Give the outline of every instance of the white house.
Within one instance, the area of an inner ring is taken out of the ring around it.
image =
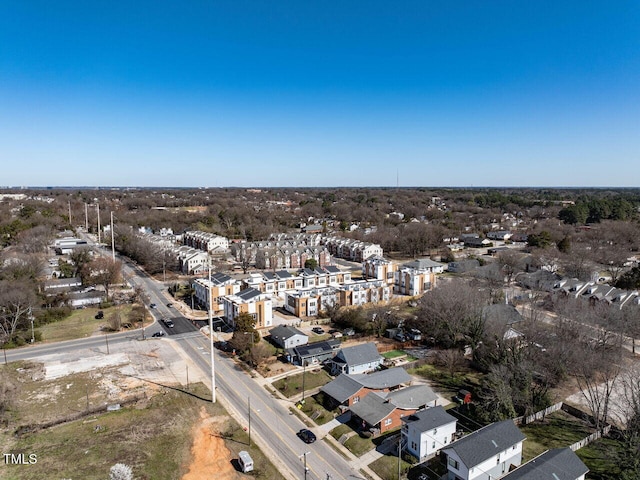
[[[421,461],[428,459],[439,451],[453,442],[455,438],[456,426],[457,419],[446,412],[444,408],[440,406],[434,407],[419,411],[407,417],[403,417],[402,436],[407,451]]]
[[[522,443],[526,437],[517,427],[512,420],[505,420],[484,427],[470,434],[455,442],[448,447],[441,450],[441,454],[446,455],[446,462],[448,470],[447,480],[495,480],[503,477],[513,468],[519,466],[522,461]]]
[[[273,343],[285,349],[290,349],[300,345],[304,345],[308,343],[308,336],[294,327],[282,325],[280,325],[270,330],[270,335]]]
[[[331,361],[331,370],[333,375],[342,373],[353,374],[367,373],[376,369],[382,364],[383,358],[379,353],[375,344],[370,342],[368,343],[342,348],[338,353]]]
[[[547,451],[519,467],[503,477],[503,480],[538,480],[542,479],[561,480],[584,480],[589,470],[576,454],[569,448],[560,448]]]

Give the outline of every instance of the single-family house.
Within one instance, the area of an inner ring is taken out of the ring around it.
[[[514,468],[520,465],[522,461],[522,443],[526,438],[512,420],[504,420],[484,427],[458,440],[449,446],[441,450],[441,455],[445,455],[445,459],[448,471],[446,480],[495,480],[501,478]]]
[[[367,430],[376,433],[383,433],[401,426],[403,417],[413,414],[419,410],[429,407],[434,406],[437,401],[437,396],[428,385],[414,385],[390,392],[373,392],[367,395],[359,401],[351,405],[350,410],[354,419],[360,422],[362,430]]]
[[[329,362],[331,372],[334,376],[343,373],[349,374],[366,373],[376,369],[383,363],[383,358],[379,353],[375,344],[370,342],[340,349],[333,359]]]
[[[320,389],[326,396],[328,405],[333,409],[336,405],[349,406],[359,401],[371,392],[387,392],[398,389],[403,385],[408,385],[411,381],[411,377],[402,367],[397,367],[364,374],[356,374],[352,375],[346,374],[340,375]]]
[[[503,477],[503,480],[584,480],[589,470],[585,464],[580,459],[570,448],[559,448],[557,449],[549,450],[545,452],[519,467]]]
[[[455,439],[456,427],[457,419],[446,412],[442,406],[435,406],[415,413],[402,419],[403,424],[402,431],[403,444],[406,445],[406,450],[420,461],[426,460],[434,455],[443,448],[452,443]]]
[[[300,345],[304,345],[308,343],[308,335],[293,327],[284,325],[280,325],[270,330],[270,334],[272,342],[281,348],[286,349],[290,349]]]
[[[340,341],[335,339],[325,341],[317,342],[310,344],[301,345],[288,350],[288,355],[291,362],[300,365],[313,365],[320,364],[332,358],[336,353],[336,351],[339,347]]]

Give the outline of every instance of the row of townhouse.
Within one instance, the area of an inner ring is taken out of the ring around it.
[[[303,267],[306,261],[313,258],[319,266],[326,266],[332,264],[331,255],[326,247],[315,245],[308,245],[304,241],[292,240],[268,240],[270,241],[252,242],[240,242],[232,244],[230,250],[233,257],[238,261],[245,259],[256,266],[259,269],[291,269]]]
[[[223,297],[238,294],[241,289],[241,282],[230,277],[222,273],[215,273],[211,275],[211,279],[207,278],[198,278],[193,280],[191,285],[194,290],[194,296],[198,304],[207,310],[211,307],[213,314],[217,316],[224,314]]]
[[[280,270],[273,272],[252,273],[245,281],[246,285],[257,289],[263,292],[269,293],[280,296],[287,292],[291,292],[297,290],[318,287],[337,286],[351,282],[351,273],[347,271],[343,271],[334,266],[326,266],[313,269],[303,268],[294,274],[284,270]]]
[[[220,253],[225,253],[229,248],[229,240],[225,237],[211,233],[199,231],[188,231],[183,234],[182,238],[183,244],[205,252]]]
[[[284,309],[299,317],[318,316],[326,307],[338,305],[342,307],[355,306],[371,303],[387,302],[391,299],[392,291],[390,286],[380,280],[362,280],[344,284],[336,287],[331,286],[323,287],[313,287],[285,293]]]
[[[364,278],[381,280],[393,286],[394,293],[401,295],[418,296],[430,290],[435,286],[436,278],[436,274],[442,273],[446,267],[442,264],[428,259],[415,260],[404,264],[399,264],[376,255],[364,261],[362,265],[362,273]]]
[[[358,240],[335,236],[328,236],[322,238],[322,244],[327,247],[330,253],[336,257],[358,262],[362,262],[368,258],[375,255],[380,256],[384,255],[382,247],[378,244],[369,243]]]
[[[315,247],[293,247],[271,248],[258,250],[255,255],[255,267],[259,269],[269,269],[273,270],[280,269],[289,269],[302,268],[307,260],[314,259],[320,267],[324,267],[331,264],[331,256],[328,250],[322,247],[317,246]]]
[[[247,288],[235,294],[229,295],[222,297],[223,310],[223,314],[226,321],[231,327],[235,327],[235,320],[240,314],[247,313],[251,315],[254,319],[254,325],[256,329],[270,328],[273,324],[272,302],[271,295],[263,293],[253,288]]]
[[[584,281],[573,278],[563,278],[556,281],[553,286],[553,290],[563,293],[574,298],[585,298],[595,303],[599,302],[603,302],[608,304],[617,305],[621,308],[628,304],[640,304],[640,299],[639,292],[635,290],[632,291],[620,289],[606,284],[601,284],[591,281]]]

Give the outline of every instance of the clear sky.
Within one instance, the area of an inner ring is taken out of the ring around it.
[[[640,4],[637,0],[565,1],[298,0],[74,1],[0,0],[0,185],[193,186],[395,186],[397,173],[402,186],[640,186]]]

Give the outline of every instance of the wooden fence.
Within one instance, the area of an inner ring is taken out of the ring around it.
[[[556,411],[560,410],[563,406],[563,402],[559,402],[555,404],[533,414],[527,416],[523,416],[519,417],[513,419],[516,425],[526,425],[530,423],[535,421],[542,420],[548,415]]]
[[[573,444],[569,447],[573,451],[575,451],[606,435],[609,433],[612,427],[611,425],[607,425],[599,431],[597,431],[592,434]]]

